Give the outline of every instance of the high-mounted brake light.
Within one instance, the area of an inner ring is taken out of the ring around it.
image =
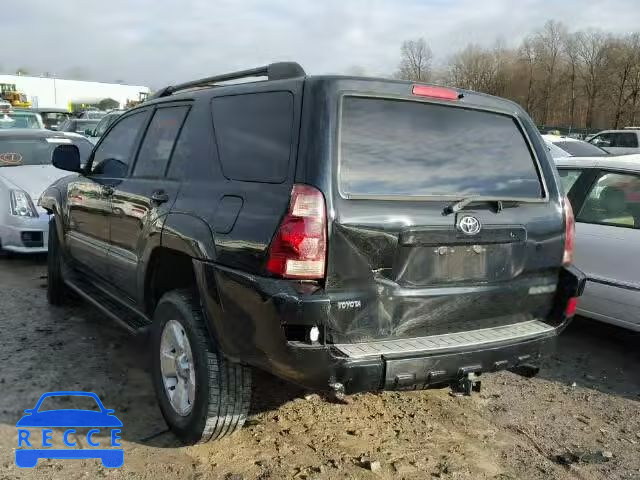
[[[441,87],[422,85],[413,85],[412,91],[412,95],[428,97],[446,100],[457,100],[461,98],[461,94],[457,91],[452,89]]]
[[[575,245],[575,221],[572,207],[567,196],[564,199],[563,205],[565,221],[565,239],[563,259],[563,265],[567,265],[572,264]]]
[[[313,186],[297,184],[293,186],[289,208],[279,227],[271,243],[267,265],[267,270],[275,275],[286,278],[309,279],[320,279],[324,277],[326,256],[326,210],[324,198],[321,192]]]

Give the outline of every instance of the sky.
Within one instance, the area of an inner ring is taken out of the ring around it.
[[[16,13],[3,23],[4,47],[0,56],[0,72],[11,73],[22,66],[33,74],[48,72],[60,78],[78,77],[109,82],[117,80],[157,88],[169,84],[232,70],[248,68],[276,61],[297,60],[308,73],[365,73],[371,75],[389,75],[397,69],[401,41],[424,36],[432,48],[437,64],[470,42],[490,46],[498,40],[515,47],[526,34],[539,28],[549,19],[560,20],[572,30],[595,28],[618,34],[640,30],[640,11],[637,0],[274,0],[267,1],[251,0],[20,0]]]

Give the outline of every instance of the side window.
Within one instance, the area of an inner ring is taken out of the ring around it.
[[[221,165],[225,177],[235,180],[271,183],[281,183],[286,179],[292,146],[293,106],[293,95],[289,92],[267,92],[213,98],[212,103],[213,122]]]
[[[94,133],[95,136],[101,137],[106,131],[108,127],[112,122],[112,117],[108,115],[101,120],[100,121],[96,127]]]
[[[200,113],[195,109],[199,108],[195,106],[187,117],[180,132],[179,137],[171,157],[167,177],[171,179],[181,180],[188,179],[192,181],[209,181],[220,177],[218,162],[217,151],[215,147],[211,123],[208,119],[209,112]]]
[[[140,111],[120,120],[102,141],[96,149],[94,153],[91,169],[91,175],[102,175],[114,178],[122,178],[126,176],[129,168],[138,136],[144,126],[147,115],[147,111]]]
[[[133,173],[133,177],[163,177],[168,162],[179,132],[187,113],[189,107],[185,106],[179,106],[175,107],[159,108],[155,113],[148,128],[140,150],[138,156]]]
[[[614,146],[614,133],[603,133],[595,136],[589,142],[601,147],[610,147]]]
[[[640,229],[640,175],[603,172],[597,180],[588,195],[580,212],[577,216],[577,221],[586,223],[610,225]]]
[[[615,147],[630,148],[638,148],[638,143],[637,136],[635,132],[620,132],[615,135],[615,137],[611,146]]]
[[[559,169],[559,174],[564,194],[568,194],[572,187],[580,176],[581,172],[580,170]]]

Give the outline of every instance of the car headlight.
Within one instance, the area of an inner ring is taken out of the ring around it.
[[[30,197],[26,192],[19,190],[11,190],[10,194],[11,206],[11,214],[17,216],[38,218],[38,213]]]

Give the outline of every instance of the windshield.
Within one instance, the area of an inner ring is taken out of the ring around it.
[[[586,142],[578,141],[559,141],[557,142],[553,142],[556,146],[567,152],[572,156],[580,156],[584,157],[593,156],[606,156],[610,154],[602,149],[592,144]]]
[[[78,133],[83,133],[88,129],[94,129],[95,127],[99,122],[99,120],[92,120],[86,119],[88,120],[76,120],[75,123],[75,128],[70,129]]]
[[[0,114],[0,129],[24,128],[31,129],[41,129],[42,126],[38,117],[37,114],[12,112],[13,113]]]
[[[83,116],[84,118],[91,119],[95,119],[99,120],[103,118],[106,114],[106,112],[85,112]]]
[[[76,139],[55,137],[48,138],[14,139],[0,139],[0,167],[8,167],[28,165],[46,165],[51,164],[53,151],[59,144],[74,144],[79,148],[80,152],[81,163],[85,163],[91,151],[93,146],[88,140],[81,138]]]
[[[535,162],[523,135],[513,118],[500,114],[419,102],[357,97],[345,97],[343,103],[340,151],[340,174],[341,190],[345,195],[382,196],[449,196],[462,197],[473,196],[511,198],[542,198],[542,189]]]

